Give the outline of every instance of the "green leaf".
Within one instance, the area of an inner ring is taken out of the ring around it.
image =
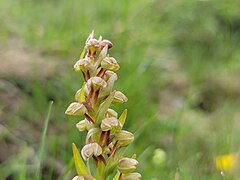
[[[85,102],[85,94],[84,85],[86,84],[83,84],[82,88],[78,90],[75,94],[75,100],[80,103],[83,102]]]
[[[98,57],[96,62],[94,64],[94,68],[97,69],[97,68],[100,64],[102,60],[106,57],[108,48],[108,46],[105,46],[101,51]]]
[[[89,142],[90,137],[92,137],[94,141],[95,140],[99,139],[101,131],[101,129],[99,128],[93,128],[89,130],[86,137],[86,144],[90,143]]]
[[[120,172],[118,170],[113,179],[114,180],[119,180]]]
[[[102,120],[104,116],[111,104],[114,98],[115,91],[111,93],[110,94],[102,104],[100,105],[98,113],[96,119],[96,124],[97,126],[101,124],[101,120]]]
[[[122,127],[124,125],[127,115],[127,109],[125,109],[122,113],[119,118],[120,123],[121,121]]]
[[[109,175],[113,173],[117,166],[118,162],[120,158],[121,157],[122,157],[126,149],[126,147],[123,147],[119,148],[116,152],[116,153],[114,157],[114,159],[110,158],[107,159],[107,166],[105,168],[106,175]]]
[[[108,79],[107,84],[107,88],[106,86],[107,92],[111,92],[113,88],[114,84],[114,83],[117,79],[117,75],[115,73]]]
[[[105,171],[105,166],[103,162],[100,161],[98,164],[97,173],[97,179],[106,179],[104,169]]]
[[[72,142],[72,147],[74,159],[76,171],[77,171],[78,175],[87,174],[89,174],[88,170],[83,161],[77,148],[75,144],[73,143]]]
[[[84,88],[85,82],[82,86],[80,94],[80,102],[84,102],[85,100],[85,92]]]
[[[84,48],[81,54],[80,59],[83,59],[86,51],[86,49]]]

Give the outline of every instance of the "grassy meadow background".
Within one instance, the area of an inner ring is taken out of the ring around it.
[[[85,134],[78,132],[74,125],[81,119],[69,117],[64,114],[65,110],[74,97],[75,92],[81,87],[82,81],[81,75],[74,72],[73,65],[79,57],[88,34],[94,29],[97,37],[100,35],[112,41],[115,46],[109,52],[119,61],[120,67],[116,88],[122,91],[128,96],[129,100],[126,104],[113,107],[120,113],[124,108],[128,108],[129,112],[125,128],[135,133],[135,141],[128,149],[126,154],[131,155],[136,153],[139,164],[137,171],[141,173],[143,180],[176,179],[186,180],[197,179],[224,179],[214,165],[214,158],[219,155],[239,152],[240,139],[240,0],[161,0],[115,1],[107,0],[103,1],[95,0],[90,1],[76,0],[41,0],[0,0],[0,135],[0,179],[16,180],[35,179],[38,164],[42,133],[50,101],[54,101],[48,128],[41,173],[43,179],[71,179],[75,174],[75,170],[72,166],[72,159],[71,143],[75,142],[78,147],[82,147],[85,140]],[[229,172],[225,172],[225,179],[238,179],[240,175],[236,162],[234,169]],[[161,149],[166,153],[164,157],[156,156],[156,149]]]

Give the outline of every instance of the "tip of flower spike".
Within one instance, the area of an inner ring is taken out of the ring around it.
[[[86,43],[91,39],[94,37],[94,30],[92,30],[92,31],[89,35],[86,41]]]

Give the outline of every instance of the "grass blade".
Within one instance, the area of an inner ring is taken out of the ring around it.
[[[37,171],[36,175],[36,179],[39,180],[41,179],[41,167],[43,159],[44,153],[44,149],[46,141],[46,137],[48,125],[52,109],[53,101],[51,101],[49,105],[47,116],[45,120],[44,125],[42,137],[41,147],[40,148],[39,155],[38,159],[39,158]]]

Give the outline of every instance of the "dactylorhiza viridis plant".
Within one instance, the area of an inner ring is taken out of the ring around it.
[[[134,172],[138,163],[134,154],[131,158],[123,157],[124,150],[134,139],[134,135],[130,132],[123,129],[127,114],[127,109],[125,109],[119,117],[116,111],[110,108],[111,104],[119,104],[127,102],[128,98],[120,91],[114,90],[114,84],[117,79],[117,75],[116,72],[120,67],[115,58],[111,57],[108,53],[108,49],[112,48],[112,44],[109,40],[105,40],[100,36],[98,40],[94,38],[94,32],[92,32],[87,39],[83,52],[82,52],[79,60],[75,63],[74,68],[76,72],[82,73],[84,82],[81,88],[75,93],[75,101],[70,104],[65,113],[68,115],[78,116],[82,116],[85,118],[76,124],[79,131],[87,131],[86,144],[81,150],[81,156],[75,144],[72,144],[73,153],[76,170],[78,175],[73,178],[73,180],[95,180],[93,179],[105,180],[109,178],[116,180],[139,180],[141,177],[140,173]],[[95,163],[91,165],[90,160]]]

